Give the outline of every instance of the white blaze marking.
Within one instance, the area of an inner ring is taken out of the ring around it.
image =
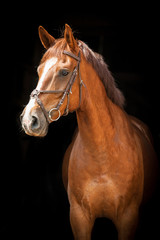
[[[50,69],[52,67],[55,65],[58,59],[55,57],[52,58],[46,61],[43,71],[43,72],[40,79],[39,80],[38,84],[36,88],[36,89],[40,90],[43,84],[43,82],[47,73]],[[23,118],[25,123],[28,124],[29,124],[32,119],[31,118],[30,113],[31,109],[35,106],[36,102],[37,101],[33,98],[30,98],[29,102],[26,107],[24,116]]]
[[[39,80],[38,84],[36,88],[36,89],[40,90],[42,86],[44,80],[47,73],[50,69],[52,67],[55,65],[58,59],[55,57],[50,58],[52,59],[47,60],[46,64],[45,62],[45,68],[44,66],[43,72],[40,79]]]

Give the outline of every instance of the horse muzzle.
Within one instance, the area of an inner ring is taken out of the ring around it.
[[[32,110],[28,111],[27,106],[23,111],[21,115],[20,114],[20,118],[23,130],[25,131],[25,133],[31,136],[36,136],[43,137],[47,134],[48,130],[48,125],[49,125],[43,113],[39,107],[31,109]]]

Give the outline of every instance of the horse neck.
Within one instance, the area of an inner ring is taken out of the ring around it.
[[[77,118],[80,135],[82,140],[89,146],[97,150],[100,146],[101,149],[103,146],[105,149],[107,144],[109,146],[110,139],[113,138],[115,131],[115,123],[114,114],[115,108],[119,108],[113,104],[107,96],[106,91],[102,82],[99,78],[97,74],[90,64],[85,61],[81,62],[81,71],[82,79],[84,80],[86,87],[83,91],[83,100],[79,110],[77,112]]]

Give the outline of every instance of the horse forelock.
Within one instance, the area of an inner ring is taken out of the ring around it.
[[[40,64],[41,64],[47,60],[48,59],[52,57],[62,58],[61,57],[63,56],[63,52],[66,48],[67,47],[67,43],[65,39],[64,38],[60,38],[60,39],[55,40],[55,44],[48,49],[44,54],[41,60]]]

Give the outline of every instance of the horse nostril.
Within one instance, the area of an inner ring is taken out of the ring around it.
[[[39,121],[37,117],[36,116],[32,116],[31,127],[32,130],[38,129],[39,127]]]

